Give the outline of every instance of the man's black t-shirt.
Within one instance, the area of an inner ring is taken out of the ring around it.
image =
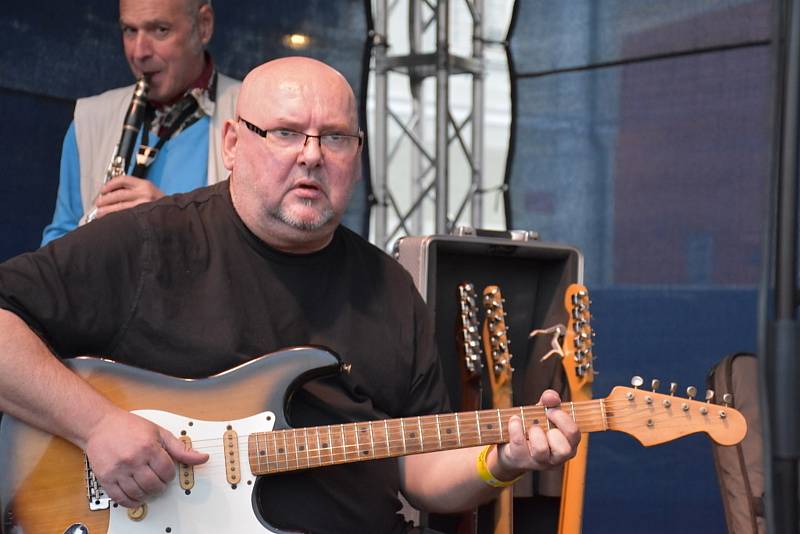
[[[61,358],[90,354],[179,377],[203,377],[227,370],[260,355],[295,345],[321,345],[332,349],[353,365],[350,373],[309,382],[293,398],[290,414],[295,427],[436,413],[449,409],[426,309],[407,273],[392,259],[344,227],[338,227],[331,243],[320,252],[304,255],[285,254],[263,244],[244,225],[232,207],[227,181],[216,185],[110,215],[62,237],[32,254],[25,254],[0,265],[0,306],[21,316]],[[399,509],[397,460],[381,460],[320,468],[287,475],[272,476],[261,485],[260,502],[267,520],[277,527],[315,532],[405,532]]]

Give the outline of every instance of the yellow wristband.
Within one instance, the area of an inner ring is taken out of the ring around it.
[[[483,448],[477,458],[477,470],[480,477],[485,483],[493,487],[502,488],[510,486],[517,482],[524,475],[521,475],[509,481],[502,481],[495,478],[488,468],[487,461],[487,457],[489,452],[494,445],[488,445],[484,448]]]

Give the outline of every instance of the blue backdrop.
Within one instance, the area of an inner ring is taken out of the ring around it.
[[[584,252],[586,283],[592,294],[598,375],[594,387],[595,397],[605,397],[615,384],[627,385],[633,374],[651,379],[697,386],[702,396],[707,370],[728,352],[757,349],[757,298],[769,171],[771,95],[771,17],[769,0],[665,0],[615,1],[573,0],[558,2],[528,0],[517,2],[509,40],[513,100],[512,152],[507,169],[509,226],[540,231],[544,239],[575,244]],[[608,432],[590,437],[584,529],[588,533],[623,533],[726,532],[709,440],[699,435],[646,450],[628,436]]]

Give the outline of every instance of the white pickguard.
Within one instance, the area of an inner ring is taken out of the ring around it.
[[[275,419],[273,412],[265,412],[237,421],[203,421],[156,410],[139,410],[133,412],[161,426],[179,437],[183,430],[190,437],[194,448],[202,452],[208,452],[211,456],[206,463],[194,467],[194,486],[188,494],[180,486],[177,477],[168,484],[168,489],[161,495],[147,503],[147,512],[145,518],[137,522],[129,518],[127,508],[111,505],[108,534],[150,534],[159,533],[182,534],[214,533],[261,534],[268,532],[278,532],[269,529],[259,520],[253,508],[252,495],[256,478],[251,472],[248,460],[247,436],[254,432],[272,431]],[[222,438],[229,424],[238,434],[241,481],[234,490],[226,478],[222,444]]]

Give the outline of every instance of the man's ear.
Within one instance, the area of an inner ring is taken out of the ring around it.
[[[209,43],[213,34],[214,26],[214,13],[210,4],[204,4],[198,9],[197,20],[199,35],[204,48]]]
[[[230,171],[232,171],[234,166],[238,139],[237,122],[232,120],[226,120],[223,126],[222,137],[222,154],[225,167]]]

